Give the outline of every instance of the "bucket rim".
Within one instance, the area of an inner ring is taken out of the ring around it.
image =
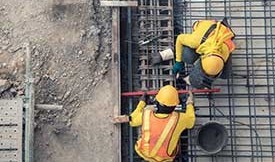
[[[218,153],[225,147],[228,141],[228,133],[224,125],[218,121],[212,120],[210,121],[209,121],[205,123],[199,127],[196,133],[196,145],[205,153],[209,155],[217,154]],[[222,129],[219,130],[222,130],[224,134],[223,140],[219,147],[216,150],[212,151],[205,150],[200,144],[199,139],[199,134],[202,129],[203,128],[209,125],[214,125],[212,124],[220,125],[218,126]]]

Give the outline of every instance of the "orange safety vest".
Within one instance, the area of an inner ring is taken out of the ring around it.
[[[227,46],[230,52],[230,53],[235,49],[235,45],[233,41],[232,42],[232,38],[225,40],[224,42]],[[215,28],[211,29],[210,29],[212,26],[208,29],[212,31],[207,31],[203,37],[206,37],[204,36],[209,37],[211,36],[215,33],[213,32]],[[226,26],[222,24],[223,32],[224,30],[223,34],[228,34],[226,33],[232,32],[231,29]],[[204,21],[205,20],[200,20],[195,22],[194,23],[192,28],[194,32],[195,29],[196,30],[200,22]],[[211,21],[216,24],[217,21],[213,20]],[[203,43],[202,41],[201,43]],[[209,34],[206,34],[207,33]]]
[[[232,40],[233,37],[232,37],[228,39],[223,42],[227,45],[227,46],[231,54],[232,51],[234,51],[235,47],[235,45],[233,41]],[[224,35],[228,33],[232,33],[231,29],[230,29],[224,25],[222,24],[221,23],[222,28],[221,26],[221,30],[220,33],[221,31],[223,36]],[[208,38],[214,35],[215,32],[214,31],[216,30],[212,31],[210,35],[209,34]]]
[[[164,118],[160,118],[156,117],[152,109],[145,109],[143,112],[143,121],[142,128],[141,137],[137,142],[135,148],[137,153],[146,160],[150,161],[151,162],[172,162],[175,157],[178,150],[178,146],[176,147],[174,152],[170,156],[168,153],[168,149],[171,138],[174,131],[177,125],[179,117],[179,113],[175,112],[171,113],[168,117]]]
[[[232,37],[224,41],[224,42],[227,46],[230,52],[230,53],[234,51],[235,49],[235,45],[233,41],[232,42],[233,37]],[[233,32],[227,27],[222,24],[222,29],[224,27],[225,28],[223,33],[224,35],[228,33],[229,33]]]
[[[196,51],[197,53],[205,55],[205,57],[209,56],[210,55],[214,55],[218,56],[225,62],[226,62],[231,52],[232,53],[235,49],[235,45],[233,41],[232,40],[234,36],[234,34],[231,30],[231,29],[222,24],[221,25],[219,29],[219,31],[217,31],[216,24],[212,24],[214,25],[210,26],[208,30],[204,35],[201,42],[199,47],[198,47]],[[226,34],[231,34],[231,36],[223,41],[223,43],[227,46],[228,52],[222,53],[224,52],[217,54],[219,53],[213,54],[205,54],[201,53],[201,51],[199,52],[200,47],[209,39],[214,37],[217,36],[214,41],[219,42]],[[216,33],[217,32],[219,33]]]
[[[231,40],[233,39],[228,39],[223,42],[227,45],[227,46],[230,52],[230,53],[234,51],[236,47],[233,41]],[[228,27],[227,29],[229,30]]]

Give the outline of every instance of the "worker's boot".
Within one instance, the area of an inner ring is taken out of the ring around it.
[[[174,54],[172,50],[173,49],[168,49],[158,52],[152,54],[150,60],[151,64],[154,65],[162,63],[164,61],[170,60],[174,58]]]

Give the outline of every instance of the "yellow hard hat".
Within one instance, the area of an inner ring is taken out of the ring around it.
[[[208,75],[214,76],[220,73],[222,70],[224,66],[224,62],[223,59],[218,56],[214,55],[210,55],[208,56],[207,56],[203,58],[202,59],[202,67],[205,73]]]
[[[171,85],[167,85],[161,88],[156,96],[156,99],[159,103],[169,107],[178,105],[179,103],[179,98],[177,90],[172,86]]]

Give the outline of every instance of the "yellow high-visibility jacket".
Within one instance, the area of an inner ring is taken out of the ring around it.
[[[195,49],[199,48],[202,39],[204,35],[211,26],[218,22],[211,20],[201,20],[203,21],[199,21],[194,25],[196,26],[193,30],[192,34],[181,34],[177,36],[176,45],[176,62],[180,62],[185,60],[182,60],[182,53],[183,45],[187,46],[191,48]],[[234,33],[226,27],[224,25],[220,25],[219,32],[217,36],[218,41],[221,37],[222,40],[223,35],[228,34],[230,34],[229,35],[221,46],[221,48],[217,54],[216,52],[216,54],[221,56],[225,62],[226,62],[230,54],[235,48],[235,46],[231,39],[234,37]],[[207,39],[212,38],[215,36],[215,30],[211,32]],[[207,51],[207,47],[203,49],[199,51],[195,51],[199,54],[204,54],[206,48]]]
[[[175,150],[177,147],[178,142],[181,134],[183,130],[192,128],[194,125],[195,121],[195,117],[194,108],[193,104],[188,104],[186,108],[186,112],[185,113],[181,112],[178,112],[179,114],[177,125],[176,125],[173,133],[172,134],[171,140],[169,144],[168,150],[168,154],[172,154]],[[142,123],[143,115],[144,108],[146,107],[146,103],[144,101],[140,101],[135,110],[130,116],[131,116],[130,126],[135,127],[140,126],[144,123]],[[164,118],[168,117],[169,114],[157,114],[156,112],[155,116],[156,116],[159,118]],[[145,157],[141,157],[144,158],[145,160],[152,161]],[[138,153],[137,147],[136,150]],[[138,154],[141,156],[143,155]]]

